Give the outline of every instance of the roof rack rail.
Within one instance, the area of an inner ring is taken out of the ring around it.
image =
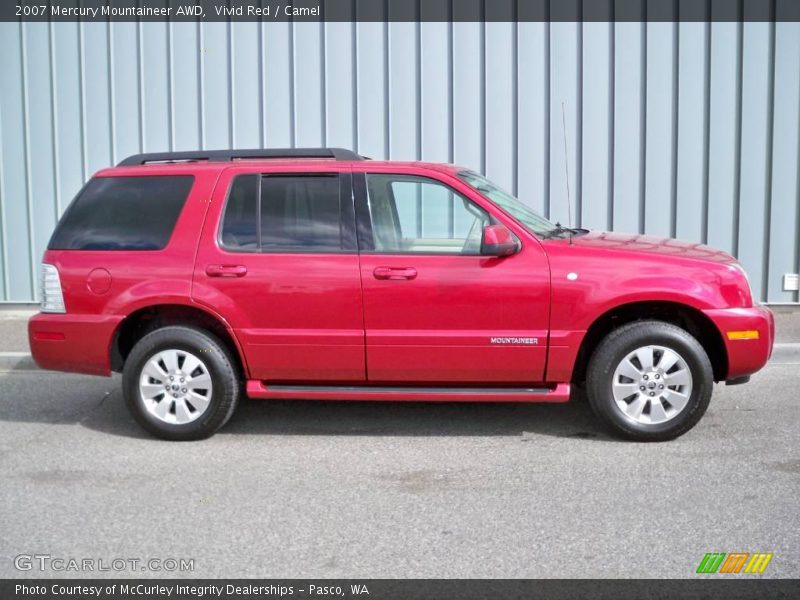
[[[203,161],[216,162],[227,162],[239,159],[273,159],[316,158],[333,159],[339,161],[351,161],[364,160],[361,156],[351,150],[340,148],[285,148],[279,149],[220,150],[149,153],[132,155],[119,162],[117,166],[134,166],[154,163]]]

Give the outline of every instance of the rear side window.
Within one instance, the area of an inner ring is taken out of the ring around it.
[[[237,177],[231,186],[221,230],[221,241],[223,246],[231,250],[274,252],[335,252],[344,250],[347,246],[343,229],[343,225],[339,175],[246,175]]]
[[[145,177],[98,177],[88,183],[63,216],[50,241],[49,250],[162,250],[167,244],[195,179],[191,176],[149,176]]]
[[[246,175],[235,178],[229,192],[221,235],[222,246],[241,250],[258,251],[259,246],[257,216],[258,212],[256,201],[258,181],[259,175]]]

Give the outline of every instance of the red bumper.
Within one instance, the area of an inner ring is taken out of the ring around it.
[[[81,315],[39,313],[31,318],[28,324],[29,341],[33,359],[39,367],[44,369],[110,376],[110,350],[113,334],[121,319],[117,317]]]
[[[771,356],[775,334],[774,316],[768,308],[759,305],[751,308],[741,308],[706,310],[704,312],[717,326],[722,336],[727,352],[728,362],[728,371],[726,379],[733,379],[753,374],[762,368]]]

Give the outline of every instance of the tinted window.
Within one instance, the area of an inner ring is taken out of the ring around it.
[[[49,245],[49,249],[82,250],[158,250],[166,246],[191,188],[194,178],[190,176],[153,176],[149,177],[99,177],[90,181],[65,213],[52,237]]]
[[[258,179],[259,175],[236,176],[231,186],[226,206],[221,237],[222,245],[229,248],[246,249],[257,251],[258,247],[257,220],[257,205],[256,200]]]
[[[339,186],[338,176],[267,176],[262,178],[261,191],[261,245],[263,250],[294,250],[319,251],[342,250]]]
[[[340,199],[340,184],[338,175],[246,175],[237,177],[231,186],[221,230],[221,242],[225,248],[257,251],[338,251],[344,248]],[[256,201],[260,184],[260,202]]]
[[[372,220],[372,228],[376,252],[392,253],[479,254],[483,228],[490,223],[489,213],[442,183],[422,177],[388,174],[368,174],[367,179],[369,210]]]

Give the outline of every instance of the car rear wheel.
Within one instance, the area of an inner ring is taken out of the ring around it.
[[[195,440],[208,437],[224,425],[234,412],[241,392],[240,380],[231,355],[219,340],[205,331],[184,326],[172,326],[159,329],[143,337],[134,347],[127,358],[123,373],[123,391],[128,408],[138,423],[152,434],[168,440]]]
[[[590,405],[599,418],[616,433],[626,438],[643,441],[662,441],[676,438],[695,426],[708,407],[713,389],[713,370],[706,352],[696,339],[680,327],[660,321],[638,321],[619,328],[607,336],[595,350],[588,366],[586,387]]]

